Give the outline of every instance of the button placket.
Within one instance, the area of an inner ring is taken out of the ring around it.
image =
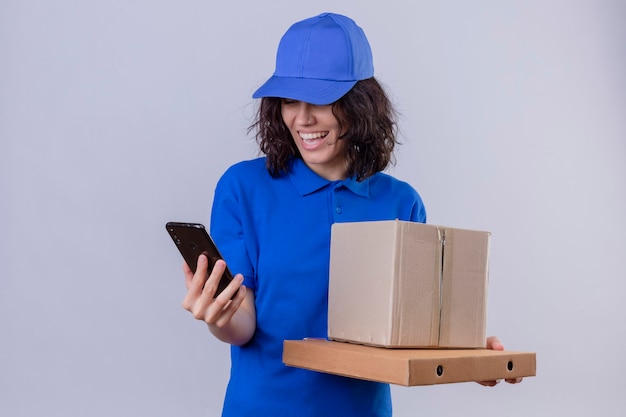
[[[333,189],[332,198],[332,207],[333,215],[335,218],[342,213],[342,206],[341,201],[339,197],[341,193],[342,185],[338,185]]]

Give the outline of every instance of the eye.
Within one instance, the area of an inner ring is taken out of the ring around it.
[[[298,103],[298,101],[296,100],[284,98],[281,101],[282,104],[285,105],[292,105]]]

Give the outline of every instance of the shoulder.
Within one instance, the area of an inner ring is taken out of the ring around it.
[[[374,188],[377,191],[386,191],[394,194],[408,197],[412,197],[420,199],[419,194],[413,186],[407,182],[382,172],[380,172],[370,177],[370,186]]]
[[[242,175],[257,174],[257,176],[259,172],[267,172],[266,163],[266,157],[262,157],[254,159],[242,161],[232,165],[227,169],[223,175],[223,177],[238,176]]]
[[[388,174],[382,173],[378,173],[370,178],[370,195],[378,201],[390,206],[397,205],[399,212],[404,213],[402,219],[422,222],[426,222],[426,211],[424,203],[420,195],[414,187],[406,181],[400,180]],[[408,212],[404,211],[408,208]]]
[[[270,175],[269,174],[266,168],[266,158],[264,157],[239,162],[232,165],[224,172],[218,182],[218,187],[223,186],[242,183],[247,184],[253,184],[265,177]]]

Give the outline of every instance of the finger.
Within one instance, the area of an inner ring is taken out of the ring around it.
[[[239,309],[245,298],[245,295],[247,290],[245,286],[240,286],[238,292],[234,298],[230,301],[222,311],[222,313],[214,324],[218,327],[222,327],[229,323],[233,316]]]
[[[211,304],[209,307],[209,313],[210,319],[204,320],[210,324],[216,324],[228,309],[234,302],[234,307],[238,308],[242,300],[243,302],[242,294],[236,293],[242,286],[243,279],[243,275],[237,274],[224,290],[213,299]],[[241,291],[245,293],[245,290]]]
[[[222,311],[226,306],[229,299],[213,299],[217,288],[217,284],[221,278],[226,266],[223,261],[218,261],[214,266],[209,277],[202,282],[203,286],[199,291],[198,295],[193,304],[191,311],[193,315],[196,319],[204,321],[209,324],[213,324],[222,316]]]
[[[204,321],[209,324],[215,324],[222,314],[222,311],[230,300],[230,296],[227,298],[216,299],[216,294],[219,284],[226,267],[226,263],[222,260],[218,260],[213,266],[211,273],[208,277],[202,284],[203,286],[199,290],[192,313],[196,319]],[[204,256],[202,256],[206,261],[208,264],[208,259]],[[201,269],[199,265],[198,270]],[[234,293],[236,289],[232,291]]]
[[[185,284],[187,288],[188,290],[190,286],[193,278],[193,272],[186,262],[183,261],[182,269],[185,276]]]
[[[187,261],[183,261],[182,267],[183,271],[185,274],[189,274],[189,273],[193,275],[193,272],[189,266],[186,262]]]
[[[495,336],[491,336],[487,338],[486,344],[486,348],[489,349],[496,350],[500,350],[498,351],[504,350],[504,347],[499,338]]]
[[[237,291],[242,285],[244,279],[242,274],[236,274],[231,281],[223,290],[217,297],[224,298],[226,300],[230,300],[234,298],[234,297],[238,295]]]
[[[196,313],[199,307],[198,295],[197,291],[192,290],[194,289],[189,289],[186,294],[184,300],[183,298],[182,307],[186,310],[193,313],[196,317]]]
[[[207,304],[214,298],[218,288],[219,283],[226,268],[226,263],[222,260],[218,260],[213,266],[210,274],[203,283],[203,287],[201,297],[207,300]],[[206,261],[208,265],[208,259],[203,255],[202,255]],[[206,270],[206,264],[205,266],[205,272]],[[206,271],[205,274],[206,277]]]
[[[500,382],[500,380],[493,380],[491,381],[482,381],[478,382],[479,384],[483,386],[492,387],[498,385]]]
[[[227,323],[230,319],[243,300],[243,295],[245,295],[245,289],[241,291],[243,294],[238,293],[234,298],[233,296],[236,291],[242,287],[243,277],[241,274],[237,274],[225,289],[217,296],[213,299],[208,307],[207,315],[205,321],[209,324],[213,324],[219,327]],[[221,318],[226,316],[226,320]],[[207,296],[204,293],[203,298]]]
[[[199,312],[206,309],[208,307],[205,302],[201,297],[201,289],[198,289],[196,285],[192,284],[188,290],[182,303],[182,307],[186,310],[191,312],[195,318],[199,319],[203,319],[203,317],[198,317]]]
[[[517,378],[511,379],[506,379],[505,381],[510,384],[514,384],[521,383],[523,380],[523,378],[521,377]]]
[[[183,268],[187,267],[188,273],[186,270],[186,282],[188,290],[182,304],[185,309],[191,312],[196,316],[198,309],[204,307],[198,305],[199,299],[201,298],[204,285],[206,278],[206,272],[208,264],[208,260],[205,255],[200,255],[197,262],[196,272],[189,276],[191,274],[191,270],[186,263]]]

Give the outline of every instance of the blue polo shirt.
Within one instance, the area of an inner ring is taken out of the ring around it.
[[[236,164],[227,170],[217,184],[211,217],[211,233],[233,273],[243,273],[245,285],[255,293],[257,328],[252,340],[243,347],[231,347],[231,373],[224,404],[223,416],[303,416],[391,416],[391,403],[389,385],[336,376],[285,366],[282,362],[283,340],[298,340],[306,337],[327,338],[327,304],[331,225],[336,222],[387,220],[426,221],[425,208],[419,195],[410,185],[381,172],[359,183],[353,178],[339,181],[329,181],[317,175],[300,159],[292,159],[288,173],[275,178],[269,175],[264,157]]]

